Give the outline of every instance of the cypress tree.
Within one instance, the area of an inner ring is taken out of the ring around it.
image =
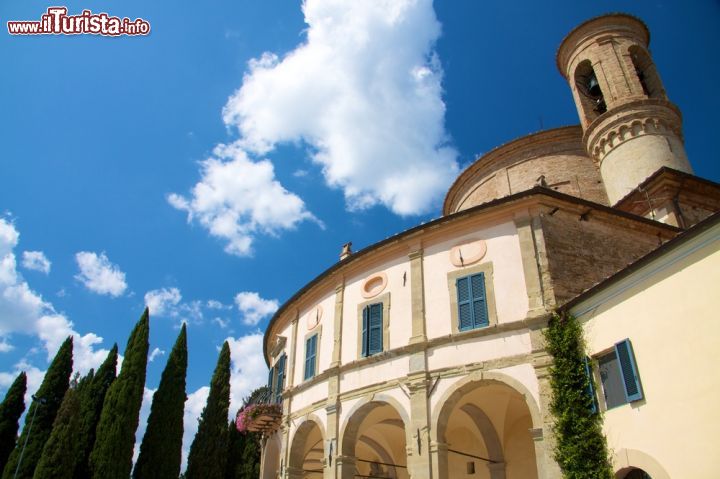
[[[69,386],[72,369],[72,355],[73,345],[71,335],[64,342],[47,370],[42,383],[35,395],[27,413],[25,425],[15,447],[10,456],[7,464],[3,473],[3,479],[10,479],[16,477],[20,479],[31,479],[41,455],[43,448],[51,433],[54,421],[65,394]]]
[[[114,344],[104,361],[92,378],[90,383],[79,391],[80,401],[80,433],[77,453],[78,459],[76,466],[74,477],[80,479],[86,479],[90,478],[89,463],[89,458],[95,439],[96,428],[99,421],[105,396],[108,389],[116,377],[118,350],[117,344]]]
[[[134,328],[128,341],[121,371],[117,378],[110,386],[105,397],[99,422],[97,426],[95,443],[90,456],[90,465],[91,477],[98,479],[127,479],[131,474],[134,442],[143,395],[147,364],[149,327],[149,315],[147,307],[142,316]]]
[[[82,390],[87,388],[94,376],[92,369],[89,374],[80,381],[79,385],[72,385],[67,391],[55,419],[52,431],[46,443],[32,479],[71,479],[78,460],[78,451],[80,431],[80,396]]]
[[[227,426],[230,397],[230,353],[229,346],[226,340],[221,350],[215,370],[212,377],[208,400],[199,420],[198,430],[192,443],[188,458],[186,474],[186,479],[224,479],[227,460],[228,444],[228,431]]]
[[[24,395],[26,391],[27,378],[25,372],[21,372],[17,377],[7,392],[3,401],[0,405],[0,473],[2,472],[10,454],[15,447],[19,425],[19,420],[25,409]]]
[[[184,323],[169,357],[158,388],[153,397],[147,428],[141,444],[139,455],[133,474],[134,479],[175,479],[180,475],[182,447],[184,406],[186,399],[187,344],[186,333],[186,327]]]

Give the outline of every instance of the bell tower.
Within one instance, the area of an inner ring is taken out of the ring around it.
[[[645,24],[635,17],[624,14],[610,14],[589,20],[571,31],[562,42],[557,53],[557,64],[561,73],[569,83],[577,108],[583,130],[583,142],[588,155],[598,164],[610,204],[614,204],[630,193],[647,178],[664,166],[687,173],[692,173],[683,144],[681,112],[669,101],[648,49],[649,32]]]

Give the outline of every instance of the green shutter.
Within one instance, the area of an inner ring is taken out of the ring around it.
[[[271,398],[273,394],[273,378],[274,368],[271,367],[269,370],[268,377],[268,381],[267,385],[268,391],[268,398]]]
[[[361,338],[362,350],[362,357],[368,356],[368,331],[369,313],[370,309],[368,305],[363,309],[362,324],[362,334]]]
[[[464,277],[456,279],[456,285],[457,293],[459,330],[462,331],[470,329],[473,327],[473,319],[471,303],[470,288],[470,277]]]
[[[275,392],[275,401],[273,402],[279,403],[282,399],[281,397],[284,387],[285,372],[286,360],[286,356],[287,355],[283,354],[278,361],[276,365],[277,375],[275,385],[276,383]]]
[[[590,360],[587,356],[584,359],[584,364],[587,383],[586,393],[591,401],[590,412],[593,414],[597,413],[597,402],[594,384],[592,373],[592,369],[590,364]]]
[[[383,303],[378,303],[369,306],[368,337],[368,343],[367,352],[369,356],[383,351]]]
[[[306,340],[306,349],[305,370],[304,379],[306,380],[312,378],[315,374],[316,353],[317,347],[317,333]]]
[[[473,327],[476,328],[488,326],[489,322],[487,310],[484,273],[479,273],[471,276],[471,290],[473,318]]]
[[[631,402],[639,400],[643,398],[643,394],[635,361],[632,346],[628,338],[614,345],[619,363],[627,401]]]

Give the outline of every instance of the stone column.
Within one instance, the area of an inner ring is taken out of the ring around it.
[[[281,464],[285,464],[285,468],[281,467],[282,477],[296,477],[289,475],[288,469],[290,450],[290,426],[291,428],[290,415],[292,412],[292,397],[283,395],[283,414],[282,419],[283,423],[280,430],[276,434],[282,434],[280,457]],[[288,356],[288,364],[286,385],[285,389],[290,389],[294,384],[294,375],[296,360],[297,336],[299,312],[295,311],[295,317],[292,321],[290,348]]]
[[[426,332],[425,313],[424,290],[423,263],[423,250],[419,248],[414,250],[409,254],[410,264],[410,281],[412,312],[411,333],[410,344],[423,343],[427,341]]]
[[[430,444],[430,450],[432,470],[432,474],[430,477],[434,479],[450,479],[448,476],[448,447],[447,443],[438,442],[432,441]]]
[[[555,438],[553,431],[554,418],[550,410],[550,403],[552,399],[552,393],[550,382],[549,368],[552,363],[552,357],[547,353],[542,329],[531,330],[531,342],[533,350],[533,365],[539,385],[539,392],[540,398],[539,406],[542,419],[542,427],[531,429],[531,434],[534,440],[536,459],[538,467],[538,479],[561,479],[562,475],[559,466],[554,458]]]
[[[407,385],[410,393],[410,423],[406,432],[406,440],[407,462],[409,476],[414,479],[424,479],[433,477],[429,435],[428,384],[427,374],[424,369],[420,371],[410,373],[408,377],[409,381]],[[425,350],[412,355],[410,361],[411,365],[419,363],[425,364]]]
[[[356,468],[356,458],[352,456],[348,456],[338,455],[336,457],[337,469],[339,472],[339,479],[354,479]]]
[[[327,422],[325,434],[324,456],[323,461],[324,466],[323,479],[335,479],[342,476],[342,471],[338,458],[340,453],[338,445],[339,429],[339,418],[340,402],[339,398],[340,390],[340,372],[342,345],[343,311],[344,295],[344,281],[340,281],[336,288],[333,335],[333,345],[328,382],[328,398],[326,404]]]

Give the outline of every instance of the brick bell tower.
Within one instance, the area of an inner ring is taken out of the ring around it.
[[[586,21],[570,32],[560,45],[557,55],[557,67],[569,83],[578,111],[584,133],[583,141],[588,154],[599,166],[610,204],[614,205],[659,169],[666,167],[688,173],[693,173],[684,148],[680,109],[669,101],[649,51],[649,32],[645,24],[635,17],[624,14],[610,14]]]

